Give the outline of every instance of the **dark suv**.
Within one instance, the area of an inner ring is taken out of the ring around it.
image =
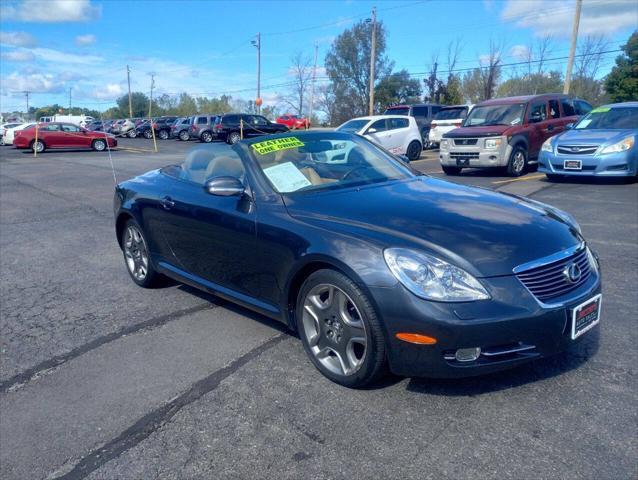
[[[464,121],[463,126],[444,134],[440,144],[440,161],[445,174],[458,174],[464,168],[506,167],[510,176],[521,176],[529,164],[536,163],[541,146],[546,139],[564,131],[567,125],[575,122],[580,116],[589,112],[593,108],[587,102],[560,94],[546,94],[541,95],[510,97],[488,100],[475,105]]]
[[[155,137],[164,140],[170,138],[171,127],[172,125],[178,117],[174,116],[162,116],[152,120],[152,126],[155,131]],[[151,130],[151,124],[147,121],[135,127],[137,135],[148,139],[152,138],[153,134]]]
[[[425,104],[403,105],[399,105],[388,107],[383,114],[388,115],[404,115],[414,117],[421,133],[422,139],[422,145],[426,148],[430,147],[429,136],[429,132],[431,123],[435,116],[444,106],[444,105],[430,103],[423,103]]]
[[[214,133],[219,139],[231,144],[237,143],[241,138],[241,124],[243,120],[243,134],[244,138],[249,138],[258,136],[285,132],[289,131],[288,127],[284,125],[271,122],[261,115],[231,113],[217,116],[213,129]]]

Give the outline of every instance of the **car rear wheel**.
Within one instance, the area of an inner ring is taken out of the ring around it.
[[[137,133],[135,129],[134,128],[130,130],[127,135],[128,135],[129,138],[135,138],[137,135]]]
[[[46,147],[43,141],[39,140],[31,142],[31,150],[34,152],[41,153],[45,151]]]
[[[507,172],[509,176],[517,177],[524,174],[527,166],[527,154],[524,148],[520,146],[515,146],[511,154],[507,167]]]
[[[169,138],[169,134],[168,131],[162,129],[158,132],[158,136],[161,140],[165,140]]]
[[[442,168],[443,172],[447,175],[458,175],[461,173],[462,169],[463,168],[451,166],[442,166]]]
[[[363,387],[377,379],[385,372],[385,337],[373,306],[364,292],[348,277],[336,271],[324,269],[311,274],[303,284],[297,299],[296,318],[299,334],[305,349],[311,361],[322,374],[331,380],[342,385],[353,388]]]
[[[241,140],[241,137],[239,133],[237,132],[233,132],[229,134],[227,138],[227,142],[230,144],[235,144]]]
[[[92,142],[92,148],[96,151],[104,151],[106,148],[106,141],[102,139],[97,139]]]
[[[208,143],[212,142],[213,138],[212,134],[210,132],[206,131],[204,133],[203,131],[200,137],[202,142],[207,143]]]
[[[420,156],[422,151],[422,147],[421,143],[415,140],[409,144],[407,149],[406,151],[406,155],[410,161],[412,161],[416,160],[421,157]]]
[[[182,141],[188,141],[190,138],[189,134],[187,130],[182,130],[179,134],[179,139]]]
[[[143,135],[146,139],[150,139],[154,136],[153,135],[150,129],[148,129],[144,131]]]
[[[130,219],[127,223],[122,234],[121,244],[128,273],[136,284],[145,288],[149,288],[158,284],[161,278],[152,265],[146,240],[139,225],[134,220]]]

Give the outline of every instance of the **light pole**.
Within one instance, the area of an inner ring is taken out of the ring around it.
[[[374,94],[375,72],[376,43],[376,7],[373,7],[372,12],[372,18],[365,21],[372,23],[371,46],[370,72],[369,95],[369,115],[374,115]]]
[[[260,72],[261,46],[260,33],[258,33],[255,40],[251,41],[252,45],[257,48],[257,97],[255,103],[257,105],[258,113],[261,113],[261,104],[262,102],[260,94]]]

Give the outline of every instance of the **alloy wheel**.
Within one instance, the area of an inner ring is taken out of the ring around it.
[[[229,143],[234,144],[240,141],[241,139],[240,135],[238,133],[234,132],[230,134],[229,139]]]
[[[355,374],[363,365],[367,352],[367,340],[365,324],[358,308],[349,296],[337,286],[325,283],[317,285],[310,290],[306,296],[303,303],[302,321],[303,331],[312,355],[328,370],[336,375],[347,376]]]
[[[106,145],[104,141],[102,140],[95,140],[93,144],[93,148],[97,151],[103,151],[106,147]]]
[[[517,151],[514,156],[512,164],[512,169],[514,173],[518,174],[522,172],[524,168],[525,164],[525,156],[523,152],[519,151]]]
[[[189,139],[189,135],[187,131],[186,130],[182,130],[179,135],[180,140],[184,141],[188,141]]]
[[[44,143],[39,140],[35,142],[33,147],[37,153],[40,153],[44,151]]]
[[[168,139],[168,132],[167,132],[164,130],[160,130],[158,135],[160,139],[164,140]]]
[[[148,251],[143,237],[140,231],[137,227],[130,225],[127,229],[124,240],[124,253],[128,269],[133,277],[139,281],[143,281],[148,273]]]
[[[212,142],[212,135],[208,132],[203,132],[201,136],[203,142],[208,143]]]

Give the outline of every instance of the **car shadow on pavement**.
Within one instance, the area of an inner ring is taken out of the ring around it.
[[[452,396],[473,396],[515,388],[528,384],[549,379],[579,368],[587,363],[589,359],[595,356],[599,348],[600,336],[599,329],[595,328],[587,338],[567,350],[551,357],[539,359],[512,369],[480,376],[454,379],[442,379],[410,378],[406,389],[413,392],[433,395]]]

